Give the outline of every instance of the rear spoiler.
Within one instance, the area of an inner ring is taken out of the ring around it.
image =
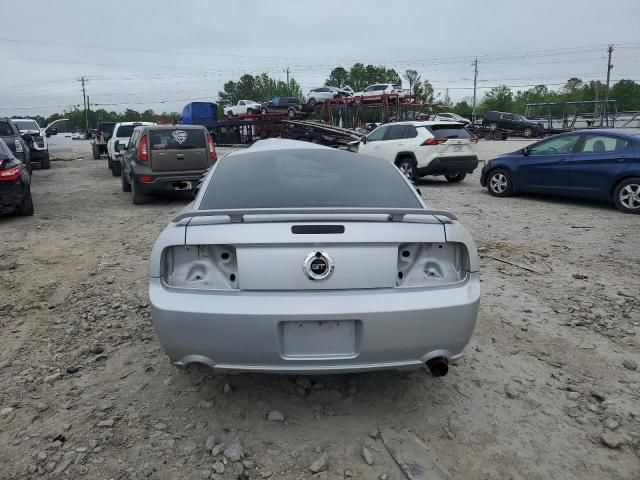
[[[307,219],[309,215],[325,216],[330,220],[332,216],[359,215],[387,215],[387,221],[401,222],[406,215],[435,216],[440,222],[447,223],[458,219],[455,215],[446,211],[415,208],[371,208],[367,207],[361,208],[333,208],[321,207],[319,208],[264,208],[230,209],[192,210],[179,213],[173,218],[172,222],[177,223],[185,219],[203,217],[228,216],[232,223],[242,223],[245,215],[253,215],[274,216],[279,215],[286,216],[288,221],[297,215]]]

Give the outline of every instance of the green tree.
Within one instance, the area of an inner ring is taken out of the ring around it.
[[[403,76],[407,81],[409,84],[409,89],[412,93],[416,93],[414,91],[414,87],[420,83],[421,77],[421,76],[416,70],[412,69],[407,69],[404,74]]]
[[[620,111],[636,111],[640,110],[640,85],[632,80],[620,80],[611,87],[609,97],[616,100],[617,104],[617,109]]]
[[[413,88],[413,92],[417,97],[419,101],[423,103],[430,104],[434,103],[434,90],[432,84],[427,80],[422,81],[415,84]]]
[[[512,111],[513,103],[513,92],[505,85],[495,87],[485,94],[480,105],[480,110],[483,111],[493,110],[504,111]]]
[[[333,69],[328,77],[325,81],[325,85],[337,87],[341,87],[350,86],[349,83],[350,76],[348,71],[340,66]]]

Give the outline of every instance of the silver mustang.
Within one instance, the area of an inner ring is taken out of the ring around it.
[[[413,367],[426,364],[434,375],[446,375],[449,361],[460,359],[475,327],[480,297],[479,258],[472,238],[452,213],[429,210],[413,187],[395,166],[385,160],[300,142],[269,139],[221,158],[207,175],[194,202],[175,217],[158,238],[150,256],[149,291],[153,323],[163,349],[175,363],[182,365],[198,362],[217,369],[293,373],[332,373]]]

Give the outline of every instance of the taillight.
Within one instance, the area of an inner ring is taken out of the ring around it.
[[[479,140],[479,138],[475,136],[469,138],[470,143],[472,143],[477,144]]]
[[[20,176],[22,171],[22,165],[17,165],[17,166],[9,168],[5,170],[0,170],[0,181],[4,181],[8,182],[17,180]]]
[[[22,153],[23,151],[22,142],[21,144],[20,140],[16,139],[15,142],[15,149],[16,153]]]
[[[215,144],[211,135],[208,135],[208,142],[209,154],[210,160],[214,161],[218,158],[217,157],[215,149]]]
[[[137,157],[138,161],[143,162],[148,162],[148,146],[147,135],[143,135],[138,145],[137,153]]]
[[[446,138],[429,138],[423,142],[421,146],[430,146],[442,144],[448,141],[448,139]]]
[[[149,175],[141,175],[137,177],[140,182],[143,183],[149,183],[153,182],[154,178],[153,176]]]

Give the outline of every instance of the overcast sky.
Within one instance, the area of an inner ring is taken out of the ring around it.
[[[49,0],[1,1],[0,41],[0,115],[47,115],[83,103],[78,77],[88,77],[87,89],[92,104],[106,104],[105,109],[121,111],[129,107],[137,110],[180,111],[187,101],[215,101],[225,81],[238,79],[243,73],[265,73],[284,79],[287,66],[305,90],[322,85],[333,66],[350,67],[354,62],[384,64],[400,72],[414,67],[441,92],[448,88],[454,101],[473,94],[473,57],[478,56],[480,96],[491,86],[507,83],[515,90],[543,82],[552,88],[574,76],[587,80],[606,79],[606,44],[615,43],[612,79],[629,78],[640,82],[640,1],[634,0],[527,1],[487,0],[428,1],[376,0],[359,1],[315,0],[258,1],[148,0],[95,2],[70,0],[53,2]]]

